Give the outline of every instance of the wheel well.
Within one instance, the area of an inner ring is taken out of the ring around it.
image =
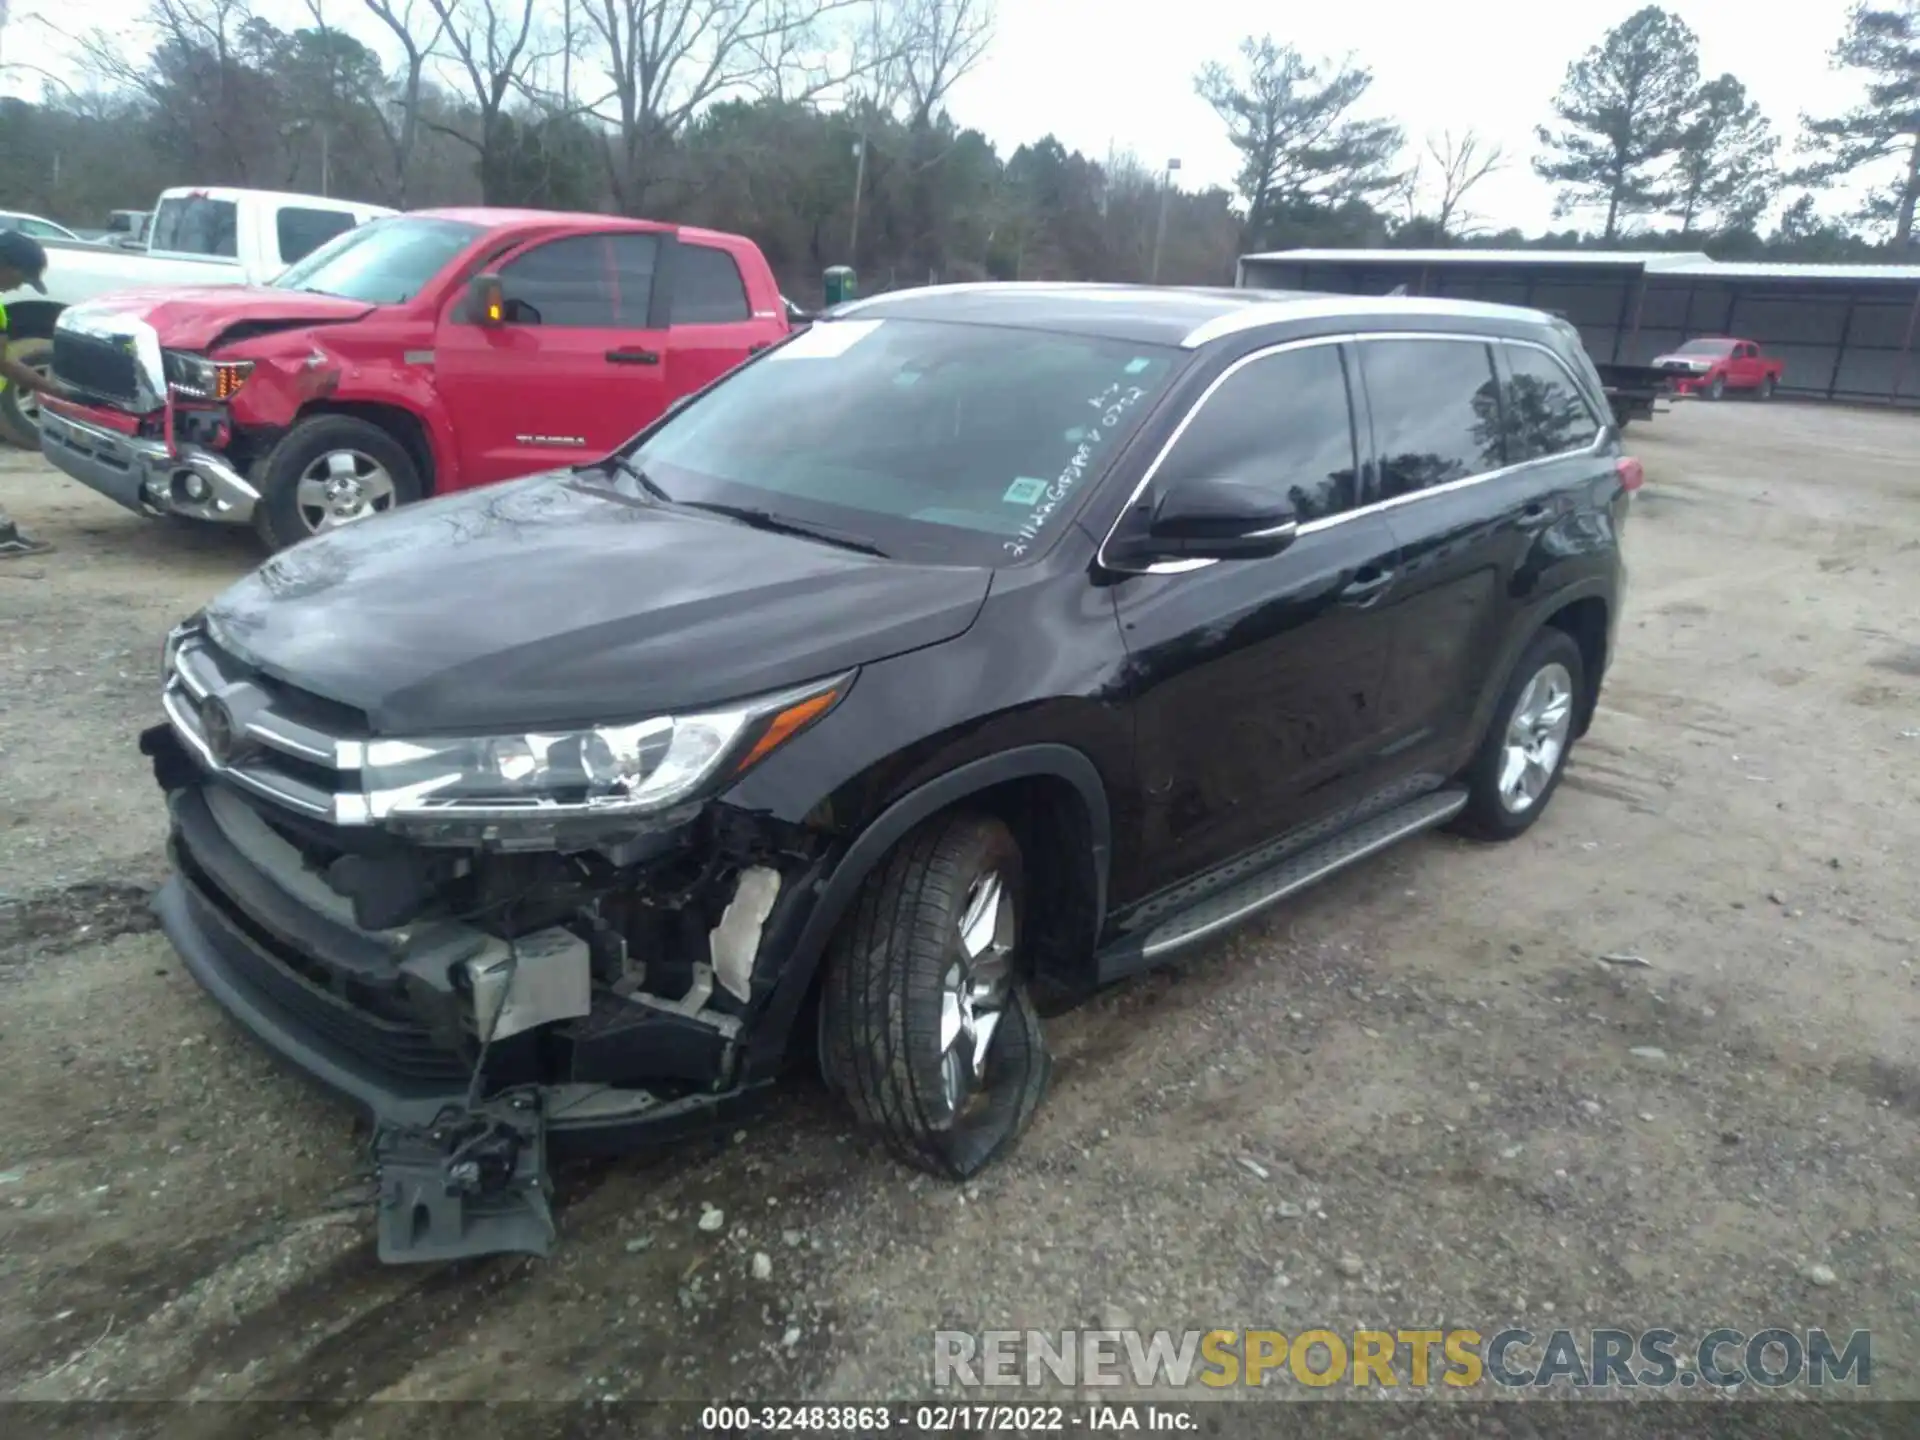
[[[1029,912],[1021,918],[1029,976],[1041,990],[1071,991],[1078,989],[1102,919],[1096,912],[1099,892],[1091,818],[1082,795],[1070,781],[1050,775],[1033,775],[1007,781],[958,800],[950,809],[992,813],[1010,828],[1021,850]]]
[[[1582,656],[1583,684],[1576,714],[1575,733],[1582,736],[1587,730],[1593,717],[1606,660],[1608,613],[1606,602],[1598,597],[1589,597],[1571,602],[1547,618],[1545,626],[1561,630],[1574,640]]]
[[[56,319],[65,307],[52,302],[37,301],[33,302],[20,302],[7,306],[9,339],[46,339],[52,336]]]
[[[433,454],[424,424],[416,415],[404,407],[357,401],[325,401],[306,406],[298,418],[302,420],[321,415],[343,415],[375,425],[393,436],[404,448],[420,476],[423,494],[431,495],[434,490],[434,469]]]

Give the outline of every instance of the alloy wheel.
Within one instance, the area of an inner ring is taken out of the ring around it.
[[[373,458],[361,452],[342,449],[323,454],[309,464],[295,485],[295,502],[302,522],[309,533],[321,533],[393,509],[397,502],[396,486],[390,473]]]
[[[942,1089],[949,1112],[958,1120],[987,1088],[988,1054],[1007,1005],[1012,981],[1012,955],[1018,930],[1014,902],[999,871],[990,871],[974,879],[962,906],[953,957],[943,975],[938,1039]]]
[[[1573,682],[1567,667],[1555,661],[1538,670],[1520,694],[1507,728],[1498,785],[1501,804],[1512,814],[1522,814],[1534,806],[1550,783],[1565,753],[1573,716]]]

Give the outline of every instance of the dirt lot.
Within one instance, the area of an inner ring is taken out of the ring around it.
[[[0,1385],[18,1397],[883,1397],[926,1391],[934,1327],[1474,1325],[1873,1329],[1874,1394],[1920,1399],[1920,418],[1732,404],[1694,406],[1631,434],[1651,477],[1628,530],[1633,590],[1602,711],[1547,818],[1511,848],[1426,837],[1339,879],[1220,945],[1053,1022],[1059,1064],[1052,1098],[1017,1156],[963,1191],[912,1177],[805,1086],[746,1132],[562,1175],[562,1247],[553,1259],[392,1271],[373,1259],[364,1142],[347,1113],[269,1066],[187,978],[145,915],[144,894],[161,875],[161,808],[132,738],[154,715],[162,630],[254,560],[246,540],[141,523],[15,454],[0,460],[0,502],[59,553],[0,565],[0,1071]],[[412,1423],[386,1411],[341,1418],[364,1434]],[[726,1210],[721,1234],[695,1228],[703,1204]]]

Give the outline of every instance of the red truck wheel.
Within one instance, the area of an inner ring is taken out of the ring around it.
[[[1706,391],[1706,396],[1709,400],[1716,401],[1722,400],[1726,392],[1726,382],[1724,376],[1716,376],[1711,382]]]
[[[1777,382],[1774,377],[1768,376],[1763,381],[1758,392],[1758,399],[1767,400],[1773,397],[1777,388]]]
[[[398,439],[376,425],[350,416],[320,415],[297,424],[270,453],[261,469],[261,501],[255,515],[256,528],[268,547],[277,551],[305,538],[391,510],[421,498],[425,490],[413,460]]]

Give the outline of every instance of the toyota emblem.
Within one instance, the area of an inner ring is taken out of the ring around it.
[[[226,704],[216,696],[205,701],[200,713],[201,724],[206,745],[215,760],[223,765],[229,762],[235,750],[238,733],[234,716]]]

